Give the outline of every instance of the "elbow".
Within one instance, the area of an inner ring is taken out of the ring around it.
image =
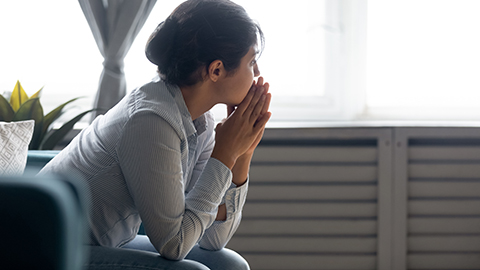
[[[165,259],[177,261],[182,260],[186,257],[190,250],[185,249],[181,244],[175,244],[175,241],[171,241],[169,242],[159,249],[157,249],[162,257],[166,258]]]
[[[228,241],[220,241],[220,239],[212,239],[208,237],[204,237],[199,243],[199,246],[204,249],[211,251],[217,251],[222,249],[226,246],[227,242]]]
[[[203,249],[211,251],[218,251],[224,248],[226,246],[201,246]]]
[[[177,254],[170,252],[164,252],[160,254],[160,255],[166,259],[176,261],[183,260],[186,256],[188,254]]]

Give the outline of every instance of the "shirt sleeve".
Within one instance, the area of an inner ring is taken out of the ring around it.
[[[227,211],[227,219],[224,221],[214,221],[212,225],[206,231],[199,243],[200,247],[209,250],[218,250],[224,248],[232,237],[239,226],[241,220],[243,207],[245,203],[248,189],[248,179],[246,183],[239,187],[230,182],[229,188],[223,196],[220,204],[225,204]],[[215,143],[213,134],[211,134],[206,146],[200,156],[194,169],[194,174],[200,175],[209,159]]]
[[[222,197],[230,185],[232,178],[232,173],[224,164],[213,158],[209,158],[193,189],[185,196],[185,183],[182,168],[183,158],[181,148],[186,142],[172,126],[165,120],[152,112],[140,112],[131,117],[125,125],[117,150],[118,159],[128,188],[141,218],[147,235],[152,243],[162,256],[168,259],[179,260],[184,258],[201,238],[206,230],[213,224]]]
[[[245,203],[248,189],[248,179],[247,182],[238,188],[233,183],[226,193],[223,200],[226,206],[227,212],[227,217],[225,221],[215,221],[206,231],[199,243],[200,246],[208,250],[218,250],[224,248],[232,237],[240,224],[241,220],[243,207]]]

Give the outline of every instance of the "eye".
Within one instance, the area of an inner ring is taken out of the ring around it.
[[[252,59],[251,65],[254,66],[257,62],[257,61],[255,58],[253,61]]]

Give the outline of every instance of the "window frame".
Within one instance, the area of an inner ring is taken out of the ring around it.
[[[337,0],[326,0],[326,26],[333,37],[326,38],[326,76],[325,91],[323,96],[274,96],[276,106],[271,110],[274,115],[271,121],[276,122],[282,122],[301,121],[306,122],[319,121],[354,120],[365,111],[365,79],[366,57],[366,21],[367,1]]]

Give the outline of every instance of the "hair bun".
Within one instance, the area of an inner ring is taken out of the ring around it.
[[[159,24],[148,40],[147,43],[145,52],[148,60],[160,67],[168,66],[173,56],[173,51],[176,32],[177,32],[178,24],[179,23],[169,18],[167,20]]]

